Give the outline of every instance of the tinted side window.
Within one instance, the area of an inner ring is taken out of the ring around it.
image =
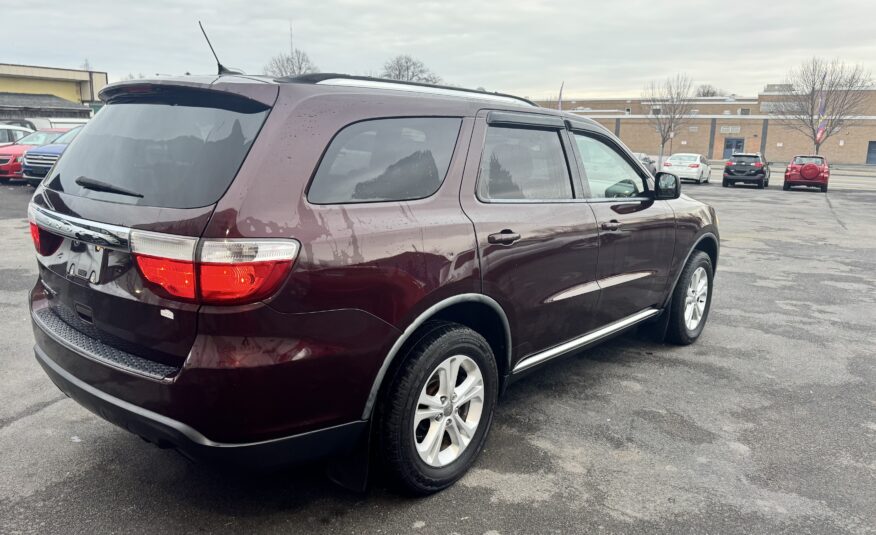
[[[570,176],[558,131],[497,127],[490,127],[487,131],[478,180],[478,196],[483,199],[502,200],[535,200],[568,199],[573,198]]]
[[[308,192],[308,201],[319,204],[410,200],[428,197],[438,190],[447,172],[461,124],[460,118],[400,118],[371,120],[353,124],[343,129],[331,143],[314,177]]]
[[[637,197],[645,191],[644,183],[642,178],[634,167],[630,164],[614,149],[599,139],[580,134],[575,134],[575,139],[581,158],[586,180],[589,185],[591,198]]]

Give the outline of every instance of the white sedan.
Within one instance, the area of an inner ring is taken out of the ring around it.
[[[678,153],[670,156],[662,165],[662,171],[674,174],[683,180],[691,180],[695,181],[699,184],[704,182],[708,184],[711,171],[711,169],[706,159],[701,154],[685,153]]]

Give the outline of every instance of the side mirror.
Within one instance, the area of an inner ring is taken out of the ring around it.
[[[673,174],[665,172],[657,172],[655,179],[655,200],[666,200],[679,198],[681,191],[681,184],[679,178]]]

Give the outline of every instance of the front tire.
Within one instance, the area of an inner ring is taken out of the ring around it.
[[[378,413],[379,453],[390,478],[404,490],[417,495],[430,494],[447,488],[464,475],[472,465],[482,449],[490,428],[498,394],[498,371],[491,348],[483,337],[469,328],[451,322],[429,322],[425,333],[411,350],[395,375],[383,399]]]
[[[710,258],[705,252],[695,251],[689,259],[683,270],[674,290],[669,311],[670,315],[667,330],[667,338],[670,342],[680,345],[688,345],[694,342],[701,334],[708,317],[711,302],[713,281],[713,266]]]

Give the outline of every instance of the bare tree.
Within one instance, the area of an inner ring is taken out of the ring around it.
[[[643,91],[642,98],[642,104],[648,111],[648,119],[654,126],[660,137],[660,152],[658,162],[658,170],[662,165],[665,145],[688,120],[691,115],[692,81],[686,74],[677,74],[662,81],[651,82]]]
[[[696,97],[709,97],[724,96],[728,94],[725,90],[719,88],[711,84],[700,84],[697,88],[695,94]]]
[[[801,133],[812,142],[815,154],[819,154],[820,148],[825,141],[844,127],[853,126],[855,117],[862,114],[866,97],[865,90],[872,88],[872,79],[869,72],[860,65],[848,65],[838,60],[826,60],[815,57],[788,73],[786,80],[789,91],[773,104],[770,113],[784,126]]]
[[[293,47],[290,53],[282,53],[273,57],[264,69],[266,75],[276,77],[282,77],[319,72],[318,68],[310,59],[306,52]]]
[[[398,55],[385,63],[380,77],[394,80],[418,82],[437,84],[441,82],[441,78],[430,70],[420,61],[408,55]]]

